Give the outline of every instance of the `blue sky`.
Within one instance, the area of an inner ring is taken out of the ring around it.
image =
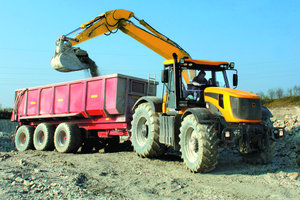
[[[12,107],[14,99],[14,89],[24,88],[87,78],[88,74],[82,71],[69,73],[56,72],[50,65],[50,61],[55,49],[55,41],[57,37],[68,33],[93,18],[106,11],[117,9],[125,9],[134,12],[138,18],[143,19],[159,31],[178,43],[195,59],[230,61],[234,61],[239,72],[239,84],[238,89],[256,92],[279,88],[287,89],[300,84],[300,1],[294,0],[257,0],[249,1],[243,0],[203,1],[199,0],[183,1],[176,0],[152,1],[135,0],[131,1],[120,0],[108,1],[87,0],[83,1],[67,0],[62,1],[58,0],[45,1],[31,0],[17,0],[13,1],[2,1],[0,9],[1,26],[0,37],[0,104],[4,107]],[[102,75],[118,73],[145,78],[150,74],[159,78],[164,59],[144,46],[121,32],[108,37],[103,35],[78,45],[83,49],[88,51],[91,58],[98,64]]]

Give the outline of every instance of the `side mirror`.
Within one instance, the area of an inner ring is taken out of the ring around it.
[[[233,74],[233,85],[235,88],[238,84],[238,75],[237,74]]]
[[[161,82],[164,83],[168,83],[168,70],[162,70],[161,75]]]

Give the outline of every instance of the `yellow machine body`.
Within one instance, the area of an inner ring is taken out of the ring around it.
[[[222,114],[226,122],[249,123],[261,123],[261,110],[260,99],[258,95],[252,93],[239,90],[235,89],[220,87],[209,87],[204,90],[204,94],[205,102],[210,103],[218,109]]]

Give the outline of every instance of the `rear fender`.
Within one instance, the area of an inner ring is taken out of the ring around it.
[[[139,98],[137,102],[136,102],[132,108],[132,110],[135,110],[140,104],[145,103],[149,103],[151,107],[152,111],[156,112],[160,112],[161,114],[162,110],[162,102],[163,102],[162,98],[157,97],[153,96],[145,96],[140,98]]]

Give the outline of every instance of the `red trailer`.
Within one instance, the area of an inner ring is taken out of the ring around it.
[[[103,141],[110,141],[112,145],[118,140],[119,136],[128,136],[131,125],[132,115],[133,113],[132,108],[134,104],[140,97],[149,95],[156,96],[156,90],[157,82],[119,74],[114,74],[75,81],[68,82],[44,86],[16,90],[15,95],[15,100],[14,111],[12,115],[12,121],[18,121],[19,125],[16,130],[15,139],[16,148],[21,151],[33,148],[40,150],[49,150],[55,147],[58,152],[72,152],[77,151],[82,144],[86,148],[90,149],[99,145],[104,145]],[[106,140],[100,139],[105,137]]]

